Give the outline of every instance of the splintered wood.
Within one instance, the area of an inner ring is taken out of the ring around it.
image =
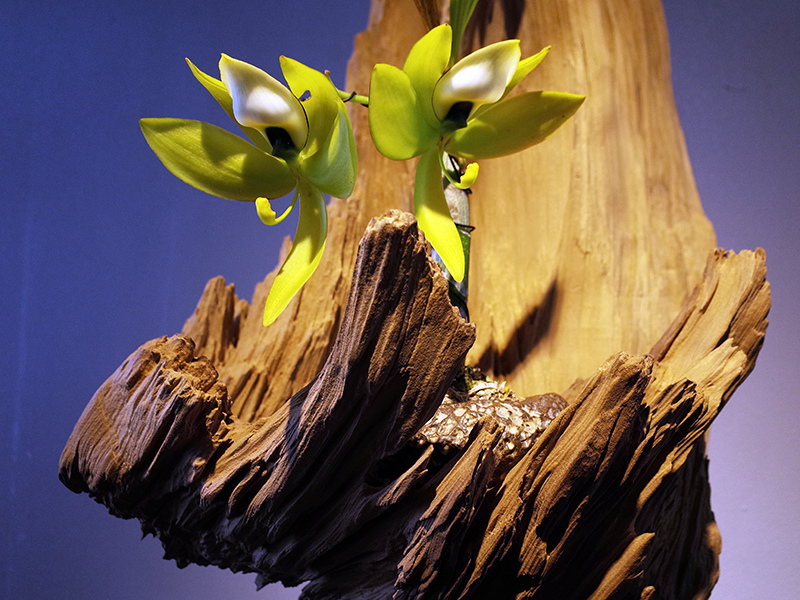
[[[770,301],[763,251],[719,251],[699,201],[672,96],[667,31],[659,0],[545,0],[530,2],[481,0],[465,46],[519,36],[524,57],[552,44],[548,58],[514,91],[559,90],[588,96],[579,113],[543,144],[512,156],[483,161],[470,203],[474,226],[469,308],[473,324],[464,322],[448,300],[446,284],[410,214],[413,199],[415,161],[393,162],[378,154],[370,139],[366,108],[349,107],[360,158],[356,189],[348,200],[330,200],[327,246],[316,273],[270,328],[261,326],[261,312],[274,272],[258,286],[249,304],[220,278],[213,278],[181,334],[149,341],[127,359],[92,398],[62,453],[59,476],[71,490],[88,493],[117,516],[138,519],[178,564],[208,564],[257,574],[258,583],[305,584],[305,599],[706,599],[716,581],[721,540],[711,509],[705,448],[710,424],[753,367],[764,338]],[[413,43],[447,13],[437,0],[373,0],[367,29],[357,36],[346,89],[367,94],[373,64],[402,65]],[[495,398],[444,396],[467,362],[514,392]]]
[[[238,403],[227,385],[226,365],[198,355],[198,347],[187,335],[159,338],[138,349],[98,391],[81,418],[61,457],[61,479],[72,491],[87,492],[121,518],[136,518],[162,541],[168,559],[258,573],[258,582],[308,583],[304,598],[542,598],[693,597],[707,593],[715,578],[719,542],[703,478],[685,467],[691,454],[701,453],[706,429],[752,364],[762,343],[769,304],[763,252],[713,253],[702,282],[651,355],[610,357],[594,376],[564,391],[568,405],[524,453],[508,454],[508,421],[486,410],[462,447],[443,455],[434,440],[423,443],[417,435],[438,409],[474,339],[474,326],[463,321],[449,302],[446,284],[410,214],[393,212],[371,223],[362,242],[340,331],[318,376],[268,417],[251,421],[231,410]],[[223,320],[215,306],[240,306],[239,316],[249,311],[219,279],[211,281],[189,325],[194,331],[216,332],[204,344],[220,353],[237,339],[241,320],[232,309]]]

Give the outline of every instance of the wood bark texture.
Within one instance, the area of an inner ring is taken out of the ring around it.
[[[649,355],[614,354],[589,380],[575,382],[564,394],[569,404],[524,454],[512,453],[505,442],[508,425],[488,416],[477,422],[464,448],[446,455],[435,443],[419,444],[413,437],[435,413],[475,338],[474,326],[463,321],[449,302],[446,284],[410,214],[395,211],[371,223],[362,242],[342,323],[327,360],[315,379],[267,418],[242,420],[232,409],[248,388],[228,389],[226,350],[233,346],[243,325],[260,317],[219,278],[211,280],[184,334],[152,340],[133,353],[98,391],[80,419],[62,455],[60,477],[72,491],[88,493],[117,516],[137,519],[163,543],[168,559],[258,573],[258,582],[308,583],[303,598],[687,598],[707,596],[716,575],[719,540],[701,474],[693,471],[708,426],[754,363],[764,335],[769,299],[763,252],[713,253],[702,283]]]
[[[535,2],[479,0],[477,23],[466,44],[520,36],[524,57],[552,44],[548,58],[519,86],[521,90],[552,89],[588,95],[578,114],[545,143],[514,156],[483,162],[472,200],[473,224],[470,315],[474,325],[465,323],[449,304],[446,285],[410,215],[387,209],[412,209],[414,161],[397,163],[380,156],[370,142],[366,108],[350,107],[361,165],[354,195],[330,202],[328,244],[317,272],[271,327],[261,327],[261,310],[275,272],[257,287],[250,304],[220,278],[212,279],[181,334],[147,342],[122,364],[88,404],[62,454],[59,477],[74,492],[87,492],[118,516],[139,519],[181,566],[192,562],[257,573],[259,582],[308,583],[304,598],[706,598],[717,578],[720,536],[711,513],[705,451],[708,426],[753,367],[765,333],[769,295],[763,251],[734,253],[715,249],[714,233],[700,206],[672,96],[666,28],[660,0],[544,0]],[[509,451],[509,423],[489,415],[473,426],[467,444],[452,451],[416,436],[437,411],[464,358],[536,405],[536,395],[560,392],[569,404],[525,452]],[[373,0],[367,30],[357,36],[347,87],[366,94],[374,63],[402,64],[411,46],[445,11],[430,0]]]

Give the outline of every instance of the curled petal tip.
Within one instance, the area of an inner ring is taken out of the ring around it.
[[[467,189],[473,186],[478,176],[479,168],[478,163],[473,162],[468,165],[465,171],[461,177],[461,179],[457,186],[458,188],[463,189]]]

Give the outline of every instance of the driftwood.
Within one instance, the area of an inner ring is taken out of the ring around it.
[[[343,321],[329,357],[317,377],[269,417],[249,422],[230,411],[248,387],[226,385],[225,355],[236,343],[239,328],[250,318],[260,318],[220,278],[211,281],[183,335],[151,341],[135,352],[99,390],[78,422],[61,458],[61,479],[72,491],[87,492],[122,518],[136,518],[164,544],[167,558],[258,573],[260,582],[310,583],[303,592],[306,598],[689,598],[706,595],[714,578],[718,537],[707,503],[707,487],[695,487],[696,475],[684,467],[713,419],[752,366],[763,339],[769,302],[763,252],[713,253],[703,281],[649,356],[612,356],[590,380],[577,382],[564,394],[569,404],[528,450],[510,462],[502,424],[488,416],[477,423],[466,446],[445,459],[435,444],[422,444],[412,438],[434,414],[474,340],[474,330],[448,302],[447,287],[410,215],[394,212],[370,224],[361,245]]]
[[[753,365],[764,336],[769,300],[763,251],[722,252],[699,202],[672,97],[666,28],[659,0],[545,0],[534,2],[480,0],[474,38],[489,42],[518,34],[525,57],[552,43],[551,54],[519,88],[561,90],[588,95],[581,111],[545,144],[511,157],[483,162],[474,193],[470,315],[476,327],[463,322],[448,302],[444,284],[410,218],[398,212],[368,223],[391,208],[411,209],[414,166],[377,155],[369,138],[366,109],[350,109],[359,152],[359,178],[351,199],[330,201],[328,247],[316,273],[273,325],[263,329],[259,317],[273,274],[257,287],[250,306],[219,278],[212,280],[181,335],[147,342],[101,387],[82,416],[63,452],[60,477],[71,490],[89,493],[118,516],[139,518],[178,563],[212,564],[259,574],[259,582],[309,583],[303,592],[307,598],[705,598],[717,580],[720,537],[711,511],[705,451],[708,426]],[[368,29],[357,37],[347,87],[365,93],[374,63],[402,64],[411,46],[442,13],[431,0],[373,0]],[[467,443],[448,448],[427,431],[462,411],[441,402],[465,361],[508,385],[523,399],[496,409],[471,428]],[[521,449],[506,415],[519,406],[546,411],[551,392],[560,392],[567,405],[546,429]]]

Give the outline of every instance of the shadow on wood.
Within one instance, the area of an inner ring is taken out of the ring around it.
[[[589,380],[579,381],[563,393],[569,404],[527,451],[510,461],[502,423],[487,416],[474,427],[465,447],[446,460],[437,460],[437,447],[412,442],[412,438],[435,413],[475,338],[474,327],[462,320],[447,298],[447,287],[411,215],[394,211],[370,223],[359,248],[348,300],[329,357],[316,377],[268,417],[251,419],[236,412],[237,394],[255,392],[225,372],[242,373],[224,358],[236,346],[240,323],[248,308],[221,279],[211,280],[184,334],[150,341],[128,358],[95,395],[81,417],[61,456],[60,479],[74,492],[86,492],[120,518],[136,518],[163,543],[167,556],[182,566],[192,562],[257,573],[259,582],[308,583],[303,598],[687,598],[707,596],[716,579],[719,538],[708,501],[703,439],[713,419],[754,364],[765,334],[769,295],[763,252],[712,253],[702,282],[649,356],[613,355]],[[269,372],[254,375],[268,384]]]

